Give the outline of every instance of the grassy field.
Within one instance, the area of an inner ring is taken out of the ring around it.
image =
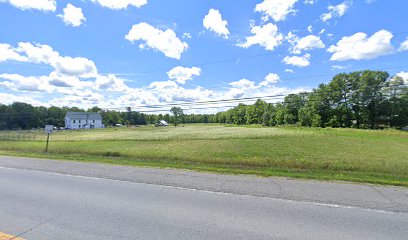
[[[283,176],[332,180],[342,180],[408,186],[408,132],[393,130],[374,131],[347,129],[276,128],[242,127],[211,125],[187,125],[183,127],[169,127],[157,128],[151,127],[107,129],[84,131],[62,131],[52,135],[48,154],[43,153],[45,136],[42,132],[0,132],[0,154],[99,162],[124,165],[166,167],[239,174],[255,174],[265,176]]]

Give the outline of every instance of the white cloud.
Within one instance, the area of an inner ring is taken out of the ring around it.
[[[299,38],[291,33],[288,34],[289,41],[292,45],[291,52],[296,54],[300,54],[302,51],[307,50],[318,49],[325,48],[325,44],[322,41],[319,36],[313,35],[309,35],[302,38]]]
[[[294,70],[290,69],[285,69],[285,72],[290,73],[294,73]]]
[[[295,13],[294,7],[295,3],[299,0],[263,0],[263,2],[256,5],[255,10],[257,12],[261,12],[263,15],[263,20],[266,21],[270,18],[271,18],[276,22],[285,20],[287,15],[290,14]]]
[[[58,73],[64,75],[77,76],[87,78],[96,77],[97,75],[97,69],[95,63],[87,58],[79,57],[71,58],[73,57],[58,57],[58,58],[54,60],[51,64],[55,68]]]
[[[61,106],[59,107],[68,106],[77,106],[83,108],[89,108],[95,106],[99,106],[103,107],[104,106],[105,98],[102,94],[98,93],[95,93],[89,90],[85,90],[87,91],[71,91],[70,90],[71,94],[65,94],[68,96],[63,97],[59,97],[55,98],[50,101],[49,100],[49,105],[54,106]]]
[[[168,80],[170,81],[153,82],[150,84],[147,90],[136,90],[143,95],[154,96],[155,99],[157,99],[157,102],[166,102],[183,101],[190,102],[200,100],[204,100],[211,96],[212,96],[213,92],[207,89],[202,89],[204,88],[199,87],[192,89],[187,89],[178,85],[176,82]]]
[[[27,60],[24,56],[22,56],[14,49],[8,44],[1,44],[0,42],[0,62],[11,61],[16,61],[23,62]]]
[[[168,80],[170,81],[161,81],[151,82],[149,86],[149,88],[157,90],[170,89],[174,89],[179,87],[175,81]]]
[[[63,14],[56,15],[61,18],[65,24],[69,26],[78,27],[83,24],[83,23],[86,19],[83,14],[82,9],[73,5],[69,3],[68,3],[66,7],[63,10]]]
[[[56,72],[51,72],[49,76],[47,77],[43,77],[43,79],[48,79],[48,84],[53,85],[51,86],[66,88],[66,87],[71,88],[75,87],[80,89],[82,88],[91,86],[92,84],[91,82],[87,82],[81,81],[78,77],[74,76],[68,76],[60,75]]]
[[[39,44],[34,44],[27,42],[19,42],[17,48],[15,48],[15,51],[25,57],[27,62],[36,63],[50,64],[55,59],[59,57],[59,53],[53,50],[51,46]]]
[[[400,77],[404,80],[404,84],[408,84],[408,72],[405,72],[403,71],[395,75]]]
[[[200,76],[201,72],[201,69],[197,67],[192,67],[190,68],[186,67],[178,66],[172,69],[168,72],[167,73],[170,79],[175,81],[179,83],[180,84],[185,84],[187,81],[192,79],[194,75],[195,76]]]
[[[278,75],[274,73],[269,73],[265,78],[265,80],[260,83],[259,86],[261,87],[265,87],[270,86],[276,84],[279,80],[280,79],[279,75]]]
[[[226,20],[223,20],[221,15],[219,11],[215,9],[210,9],[207,15],[204,17],[203,22],[203,26],[208,30],[210,30],[216,33],[226,39],[228,39],[228,37],[230,33],[227,27],[228,23]]]
[[[37,10],[46,12],[48,11],[55,12],[56,8],[56,0],[0,0],[0,2],[5,2],[10,4],[17,8],[21,9],[22,10]]]
[[[401,51],[407,51],[408,49],[408,39],[406,40],[402,43],[401,44],[398,50]]]
[[[144,22],[137,24],[133,25],[131,29],[125,38],[133,43],[137,41],[143,41],[143,48],[145,47],[144,44],[151,48],[162,52],[166,56],[170,58],[180,59],[183,52],[188,48],[188,44],[186,42],[182,42],[176,35],[174,31],[170,29],[163,31],[152,26]],[[140,44],[138,48],[141,48]]]
[[[255,89],[256,87],[255,82],[251,81],[247,79],[241,79],[241,80],[228,83],[235,88],[241,89],[244,90],[251,89]]]
[[[139,8],[142,6],[147,4],[147,0],[92,0],[92,2],[97,3],[99,3],[101,6],[109,8],[114,10],[118,10],[125,9],[129,6],[133,6]]]
[[[302,56],[286,56],[283,60],[283,62],[287,65],[291,65],[299,67],[305,67],[310,65],[310,60],[309,62],[310,56],[310,54],[306,54]]]
[[[364,59],[373,59],[383,55],[390,54],[394,51],[393,47],[391,44],[391,39],[393,38],[393,34],[391,32],[384,30],[380,30],[374,34],[370,37],[367,37],[367,34],[360,32],[353,35],[344,37],[334,45],[333,45],[328,48],[328,52],[333,53],[330,59],[332,61],[361,60]]]
[[[311,25],[310,24],[307,28],[308,32],[311,33],[313,32],[313,26]]]
[[[125,92],[130,91],[130,88],[126,85],[122,79],[118,79],[115,75],[111,74],[109,74],[105,76],[103,75],[99,76],[96,78],[94,88],[100,90],[106,90],[114,92]]]
[[[88,78],[97,76],[97,70],[96,66],[94,62],[86,58],[80,57],[73,57],[61,56],[48,45],[34,44],[27,42],[19,42],[17,48],[13,48],[7,44],[0,44],[0,52],[5,54],[1,57],[0,56],[0,61],[4,61],[13,60],[15,61],[49,65],[54,68],[57,74],[61,75],[65,75],[81,77]]]
[[[332,70],[341,70],[346,69],[350,66],[333,65],[332,68]]]
[[[328,12],[321,15],[320,18],[323,22],[325,22],[335,17],[337,17],[338,18],[343,16],[352,4],[352,1],[346,1],[342,3],[334,6],[333,5],[329,5],[328,10],[329,10]]]
[[[47,79],[43,77],[38,77],[28,76],[28,77],[17,74],[0,74],[0,79],[3,79],[7,81],[0,81],[0,86],[10,89],[14,91],[37,92],[46,92],[50,93],[53,92],[53,87],[49,85]]]
[[[304,4],[311,5],[315,4],[318,0],[304,0]]]
[[[279,32],[277,26],[271,23],[261,26],[259,26],[251,25],[251,32],[253,36],[246,37],[246,41],[244,42],[238,43],[237,46],[245,48],[248,48],[253,45],[259,45],[270,51],[274,50],[275,47],[279,46],[284,38],[282,34],[280,33]]]
[[[191,33],[186,32],[185,34],[184,32],[182,38],[185,39],[191,39],[192,38]]]
[[[34,99],[32,95],[15,95],[7,93],[0,93],[0,101],[2,104],[9,105],[15,102],[21,102],[33,105],[34,106],[48,106],[47,103],[43,103]]]

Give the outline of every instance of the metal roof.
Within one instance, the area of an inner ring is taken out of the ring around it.
[[[72,119],[75,120],[102,120],[102,118],[100,114],[99,113],[91,112],[68,112],[65,117],[66,118]]]

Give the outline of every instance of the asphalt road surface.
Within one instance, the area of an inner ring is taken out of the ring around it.
[[[0,170],[0,232],[26,239],[179,239],[358,239],[408,239],[408,214],[404,211],[392,211],[327,203],[275,198],[187,188],[109,179],[103,177],[83,176],[2,166]]]

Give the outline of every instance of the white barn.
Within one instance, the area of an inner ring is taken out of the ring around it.
[[[88,129],[99,128],[103,128],[105,127],[102,123],[102,118],[100,114],[99,113],[89,112],[68,112],[65,117],[65,128],[68,129]]]

